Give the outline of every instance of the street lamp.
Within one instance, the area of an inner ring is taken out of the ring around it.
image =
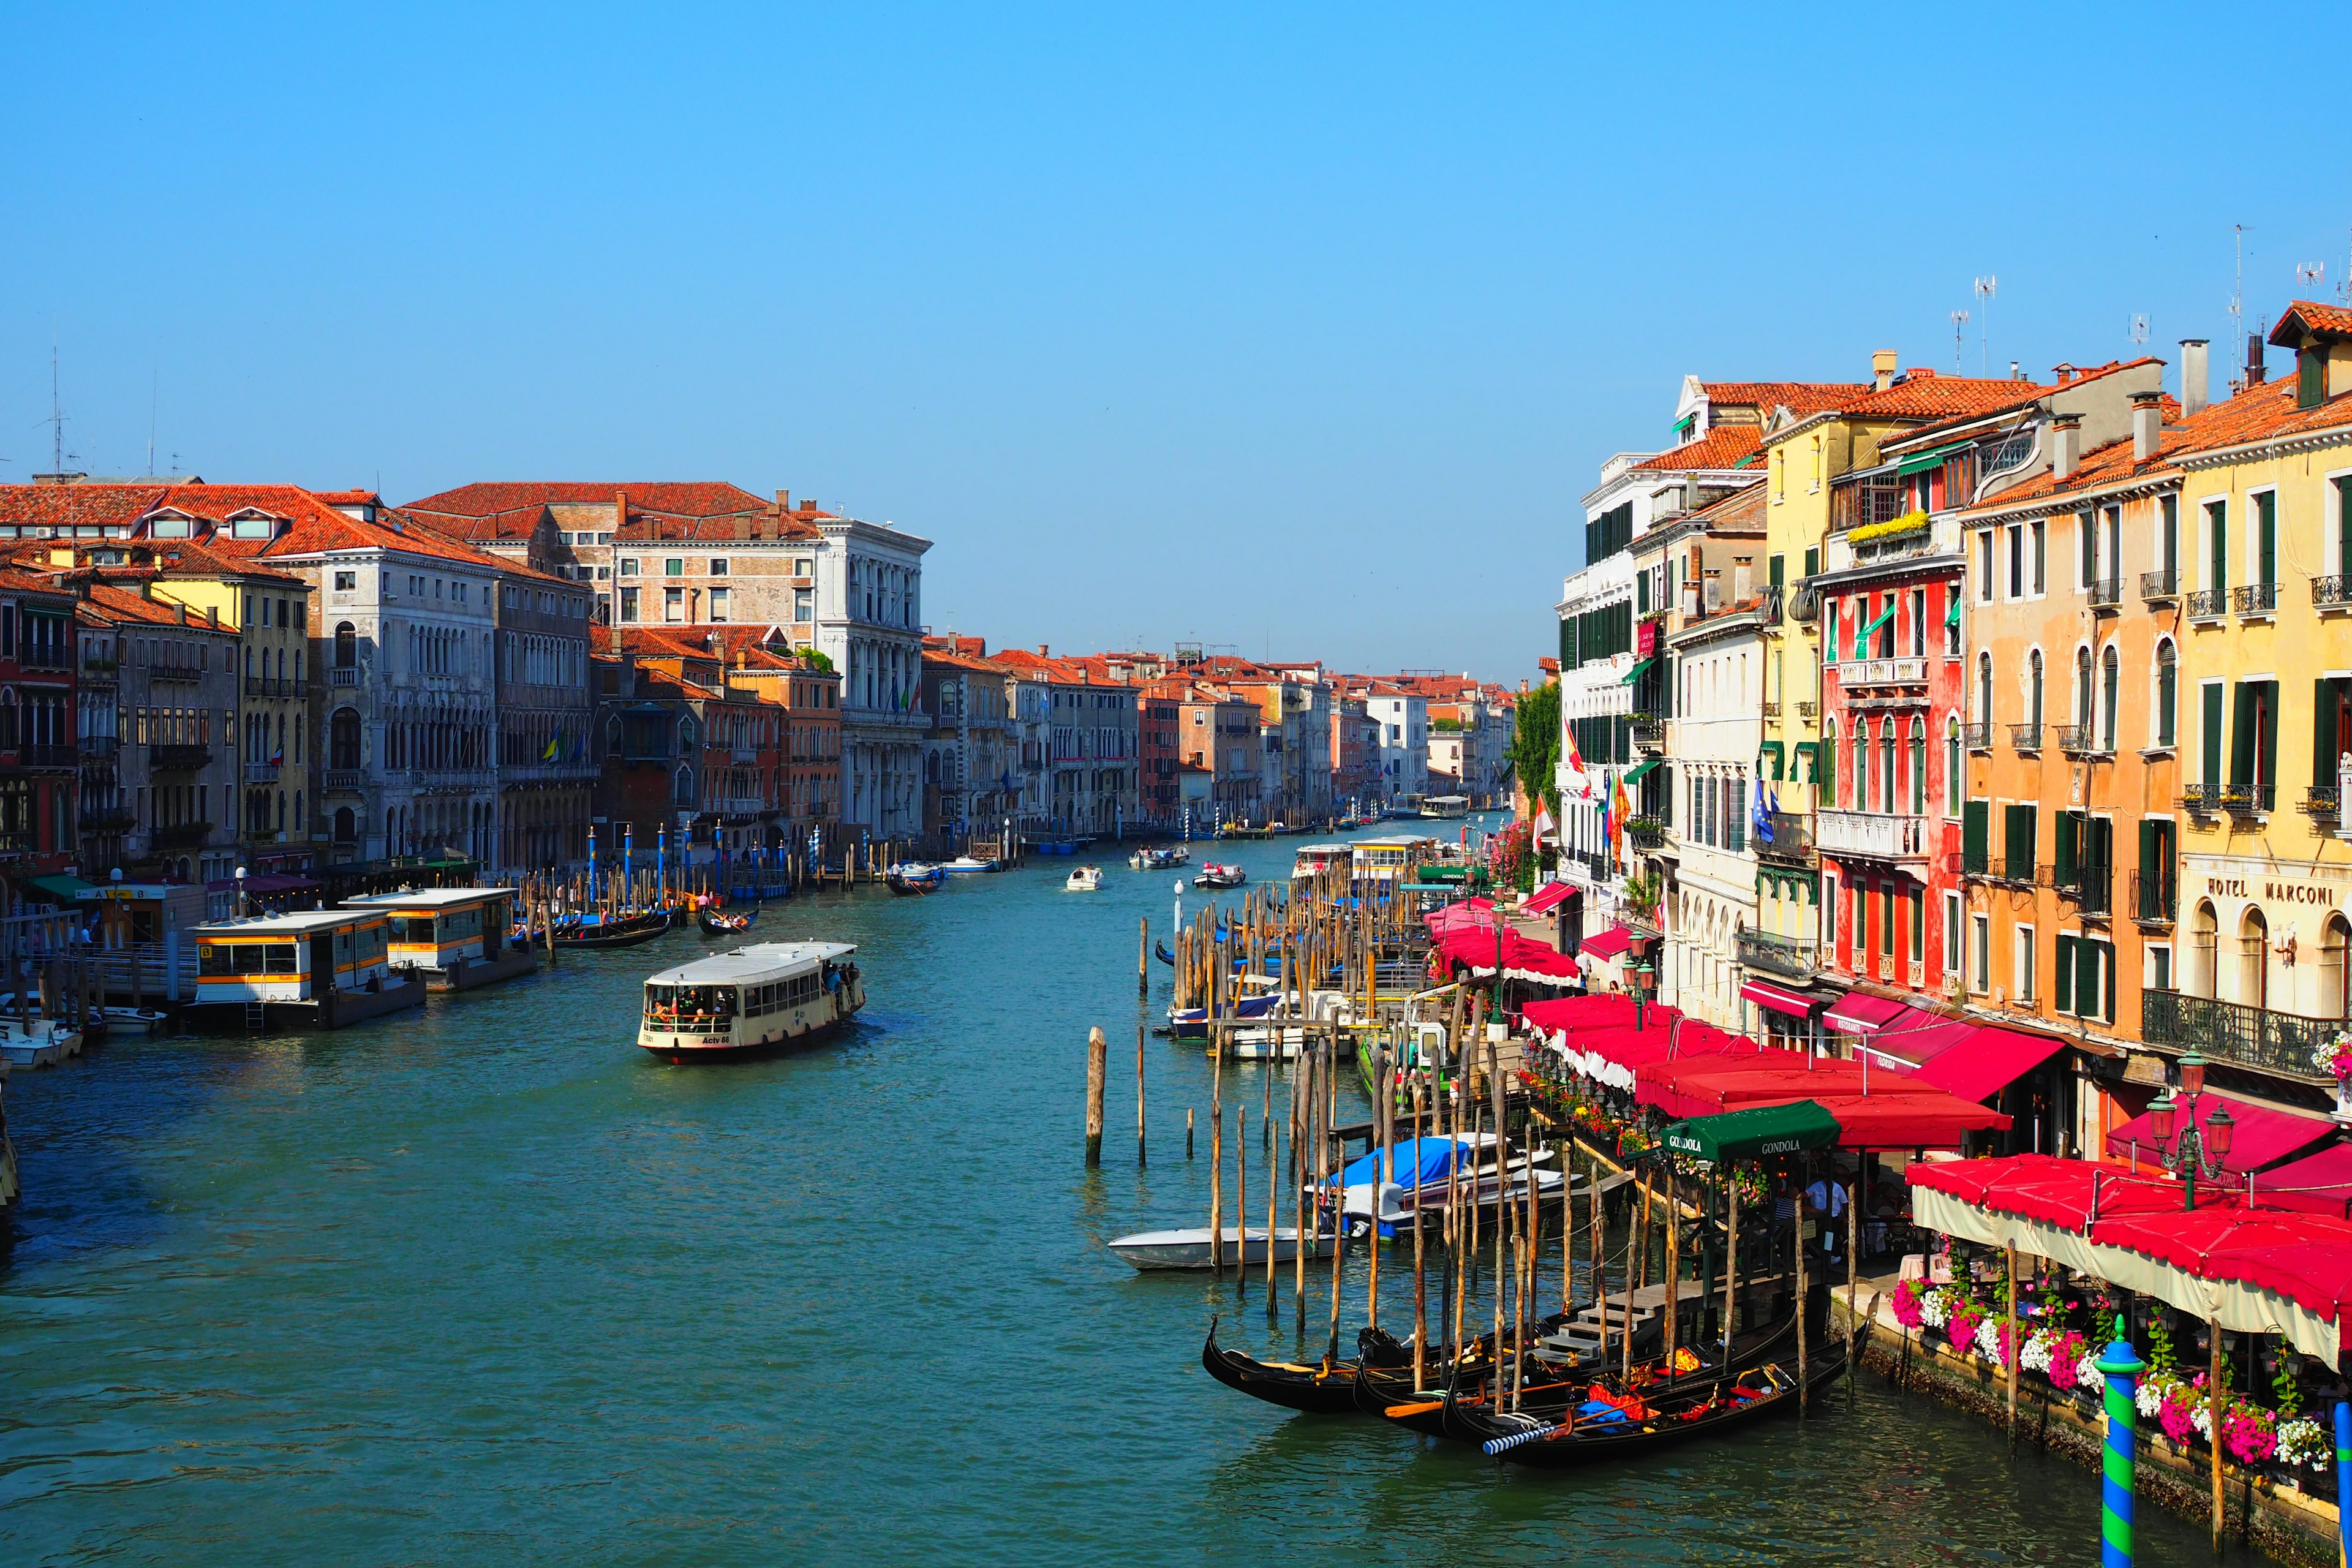
[[[2185,1179],[2187,1209],[2194,1210],[2196,1184],[2200,1174],[2210,1182],[2219,1176],[2233,1143],[2234,1123],[2224,1104],[2216,1107],[2200,1126],[2196,1110],[2204,1090],[2205,1060],[2193,1049],[2182,1055],[2179,1062],[2181,1099],[2177,1101],[2169,1089],[2161,1091],[2150,1109],[2152,1129],[2164,1167]],[[2175,1141],[2175,1126],[2185,1102],[2187,1120]]]
[[[1637,1032],[1645,1028],[1647,998],[1655,978],[1655,972],[1646,957],[1635,965],[1632,974],[1636,1009],[1636,1023]]]

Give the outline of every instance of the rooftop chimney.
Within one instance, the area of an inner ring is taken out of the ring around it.
[[[789,489],[781,489],[775,491],[776,505],[780,513],[787,513],[792,510]]]
[[[2082,416],[2077,414],[2057,414],[2053,416],[2053,478],[2062,481],[2072,476],[2078,465],[2080,447]]]
[[[2201,338],[2180,339],[2181,357],[2180,399],[2184,418],[2192,417],[2203,410],[2209,400],[2208,340]]]
[[[2261,331],[2247,334],[2244,374],[2246,387],[2250,388],[2263,384],[2266,380],[2264,337]]]
[[[1040,642],[1038,646],[1038,654],[1041,658],[1049,657],[1049,649],[1045,643]]]
[[[2158,391],[2135,392],[2131,397],[2134,453],[2135,462],[2144,462],[2155,456],[2160,438],[2162,393]]]
[[[2074,377],[2075,368],[2069,363],[2063,362],[2053,367],[2053,377],[2057,384],[2063,386],[2070,384]]]
[[[1872,353],[1872,369],[1874,389],[1883,392],[1891,385],[1898,363],[1898,353],[1892,350],[1882,350]]]
[[[2013,359],[2010,368],[2010,375],[2011,380],[2016,381],[2025,379],[2021,372],[2020,362]]]

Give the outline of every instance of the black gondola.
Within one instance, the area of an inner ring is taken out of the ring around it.
[[[698,921],[702,931],[708,935],[722,935],[741,934],[749,930],[756,919],[757,911],[729,913],[706,909],[698,911]]]
[[[553,941],[558,949],[607,949],[632,946],[649,941],[670,929],[672,914],[666,909],[611,919],[556,927]]]
[[[1160,962],[1172,966],[1176,961],[1174,956],[1167,948],[1164,942],[1155,942],[1155,954]]]
[[[1311,1414],[1334,1415],[1355,1413],[1357,1405],[1353,1390],[1359,1363],[1336,1360],[1326,1365],[1261,1362],[1242,1352],[1220,1348],[1216,1342],[1217,1321],[1213,1317],[1202,1354],[1202,1364],[1212,1376],[1226,1385],[1272,1404]],[[1406,1350],[1406,1366],[1410,1367],[1410,1350]]]
[[[1354,1386],[1355,1405],[1362,1413],[1391,1420],[1429,1436],[1442,1436],[1445,1402],[1440,1390],[1414,1385],[1410,1346],[1376,1329],[1366,1328],[1360,1335],[1359,1370]],[[1434,1346],[1424,1359],[1424,1373],[1438,1373],[1450,1387],[1466,1373],[1475,1377],[1485,1377],[1492,1368],[1492,1334],[1488,1334],[1472,1341],[1465,1356],[1452,1357],[1450,1346]],[[1538,1339],[1554,1331],[1568,1320],[1562,1312],[1537,1322],[1530,1336]],[[1373,1337],[1394,1348],[1394,1353],[1370,1354]]]

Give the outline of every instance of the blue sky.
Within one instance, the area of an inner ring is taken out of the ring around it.
[[[2346,279],[2352,199],[2340,115],[2298,115],[2290,67],[2322,11],[2145,5],[1821,12],[1658,6],[1442,14],[1438,8],[688,9],[39,8],[13,17],[11,89],[0,105],[10,218],[0,244],[0,479],[47,470],[53,342],[74,468],[131,474],[173,464],[214,479],[378,485],[395,501],[475,479],[726,479],[897,521],[935,539],[925,590],[933,626],[1069,650],[1193,640],[1361,668],[1446,667],[1516,682],[1555,641],[1549,606],[1581,548],[1580,498],[1610,452],[1662,444],[1680,377],[1861,379],[1874,347],[1948,370],[1974,276],[1999,276],[1986,344],[1968,323],[1966,368],[2120,356],[2136,311],[2166,358],[2180,335],[2212,336],[2220,385],[2240,222],[2249,321],[2296,294],[2295,263],[2325,261],[2324,298]]]

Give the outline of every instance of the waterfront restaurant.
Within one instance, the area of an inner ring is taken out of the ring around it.
[[[535,960],[529,950],[509,948],[516,893],[510,888],[429,888],[357,897],[344,900],[345,909],[379,910],[388,917],[387,953],[393,968],[414,968],[433,991],[459,991],[533,970]]]
[[[198,967],[195,1005],[200,1008],[240,1008],[251,1026],[267,1026],[268,1007],[295,1008],[310,1014],[313,1026],[327,1028],[420,1003],[425,988],[420,980],[397,981],[392,973],[387,948],[390,916],[377,910],[346,909],[292,912],[205,923],[196,928]]]

